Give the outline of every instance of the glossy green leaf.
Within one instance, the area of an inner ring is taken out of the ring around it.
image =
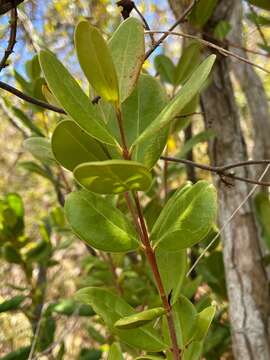
[[[93,247],[104,251],[113,252],[125,252],[137,249],[139,245],[135,229],[130,225],[126,217],[108,200],[86,191],[78,191],[70,194],[67,198],[65,204],[65,213],[68,221],[73,231],[84,241]]]
[[[156,352],[166,349],[167,345],[162,340],[157,331],[148,325],[142,327],[137,329],[121,330],[115,328],[114,326],[115,322],[121,318],[134,314],[135,310],[121,298],[102,288],[90,287],[77,291],[76,297],[79,301],[90,304],[99,316],[100,315],[109,328],[125,343],[133,347],[147,351]]]
[[[119,94],[118,81],[112,57],[106,42],[97,28],[92,25],[86,20],[82,20],[77,24],[75,31],[75,43],[78,60],[83,71],[89,82],[99,95],[109,102],[119,102]]]
[[[180,85],[178,84],[183,84],[190,76],[199,64],[200,62],[201,56],[200,51],[201,53],[201,45],[197,42],[193,41],[195,42],[192,42],[184,48],[181,56],[175,70],[175,84]]]
[[[216,310],[215,306],[209,306],[199,313],[197,316],[196,322],[196,326],[195,330],[193,334],[193,340],[199,341],[203,340],[206,336],[212,321],[215,315]]]
[[[171,304],[174,304],[178,297],[180,292],[181,286],[183,282],[187,267],[187,255],[186,250],[168,251],[164,249],[157,248],[155,252],[156,257],[159,270],[165,290],[167,297],[171,292]]]
[[[42,50],[39,55],[41,67],[49,87],[52,92],[63,108],[73,120],[93,137],[105,143],[113,145],[116,143],[100,119],[97,119],[96,111],[89,98],[82,90],[76,81],[68,71],[56,57],[51,52]]]
[[[252,5],[256,5],[256,6],[266,10],[270,10],[270,2],[267,0],[248,0]]]
[[[82,163],[93,161],[96,161],[108,159],[108,157],[104,151],[100,143],[95,139],[90,136],[81,128],[73,121],[69,120],[64,120],[57,125],[53,133],[52,140],[51,139],[52,146],[52,150],[56,160],[63,166],[68,169],[72,171],[77,166]]]
[[[217,5],[218,1],[219,0],[200,0],[195,6],[191,13],[190,17],[190,21],[193,23],[191,24],[202,27],[205,23],[206,24],[209,19],[212,15]]]
[[[205,181],[200,181],[191,187],[178,190],[171,200],[170,199],[164,208],[152,230],[150,238],[154,246],[160,246],[168,251],[178,250],[190,247],[202,240],[210,230],[216,218],[217,209],[216,192],[215,188],[212,185]]]
[[[150,322],[164,314],[165,310],[161,307],[157,308],[155,308],[146,310],[126,317],[119,319],[114,325],[116,328],[121,329],[130,329],[140,327]]]
[[[142,74],[135,89],[128,99],[122,104],[122,110],[124,123],[123,124],[128,146],[131,146],[140,135],[155,119],[166,105],[168,101],[167,95],[157,79],[147,74]],[[137,146],[132,153],[132,160],[141,162],[150,168],[154,165],[159,158],[166,144],[167,134],[164,128],[161,132],[151,139],[148,139]],[[107,110],[106,116],[108,123],[108,127],[116,138],[120,141],[118,128],[114,110],[112,109]]]
[[[4,312],[18,309],[20,305],[25,299],[26,297],[22,295],[18,295],[8,300],[6,300],[1,303],[0,304],[0,313]]]
[[[203,343],[201,342],[193,341],[184,352],[183,355],[183,360],[200,360],[203,350]]]
[[[120,98],[122,103],[131,94],[135,87],[144,61],[145,52],[144,35],[144,29],[141,21],[133,17],[130,17],[123,22],[116,30],[113,35],[108,44],[116,70],[118,78],[120,90]]]
[[[123,359],[121,348],[119,343],[113,343],[110,347],[107,360],[124,360],[124,357]]]
[[[126,192],[132,190],[138,190],[145,191],[150,187],[152,179],[149,170],[141,164],[133,161],[121,160],[106,160],[108,161],[85,163],[78,166],[74,169],[75,179],[86,189],[96,193],[105,194],[116,194]]]
[[[24,148],[28,151],[37,159],[46,164],[54,164],[55,160],[51,149],[51,144],[49,140],[43,137],[31,137],[27,139],[26,139],[23,144]]]
[[[133,145],[133,147],[139,143],[157,135],[161,131],[168,126],[171,122],[181,111],[195,96],[202,88],[207,78],[210,73],[216,58],[216,55],[211,55],[202,62],[199,66],[193,73],[189,79],[182,87],[177,94],[161,112],[157,117],[136,140]]]
[[[160,76],[161,80],[170,84],[174,85],[175,81],[175,73],[176,69],[175,66],[170,58],[162,54],[155,56],[154,62],[155,68],[158,73]]]
[[[259,192],[255,197],[254,201],[255,209],[256,216],[259,223],[262,237],[269,250],[270,248],[270,221],[269,223],[270,215],[270,203],[269,196],[267,193],[263,192]]]

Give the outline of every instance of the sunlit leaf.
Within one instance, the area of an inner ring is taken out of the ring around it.
[[[103,38],[99,30],[88,22],[87,19],[79,22],[75,30],[75,43],[78,59],[82,69],[89,82],[99,95],[108,101],[115,102],[119,102],[119,94],[118,81],[112,57],[107,44]]]
[[[108,161],[85,163],[81,164],[74,169],[74,175],[77,181],[85,188],[93,192],[104,194],[116,194],[126,192],[132,190],[138,190],[145,191],[150,187],[152,179],[149,170],[141,164],[133,161],[121,160],[106,160]]]
[[[210,230],[216,218],[217,208],[216,197],[217,197],[215,188],[210,184],[205,181],[199,181],[196,184],[189,188],[180,189],[167,204],[164,208],[152,230],[150,238],[154,246],[160,246],[168,251],[178,250],[193,246],[204,238]]]
[[[163,315],[165,312],[164,308],[160,307],[161,308],[155,308],[143,311],[126,317],[121,318],[113,325],[118,329],[131,329],[143,326],[157,318]]]
[[[93,137],[105,143],[114,145],[115,141],[105,127],[101,120],[97,119],[97,115],[95,109],[87,95],[82,90],[76,81],[68,71],[56,57],[51,52],[42,50],[39,55],[41,67],[49,87],[52,92],[63,108],[77,124],[89,133]]]
[[[74,233],[78,235],[81,239],[93,247],[104,251],[115,252],[125,252],[137,249],[139,245],[137,238],[136,232],[130,224],[125,216],[108,200],[86,191],[78,191],[70,194],[67,198],[65,204],[65,213],[68,221]]]
[[[144,37],[144,29],[141,21],[133,17],[130,17],[123,22],[116,30],[113,35],[108,44],[110,49],[115,66],[118,78],[120,90],[120,98],[122,103],[132,93],[138,79],[144,59],[145,52]]]
[[[136,140],[133,144],[133,147],[138,144],[145,140],[155,136],[158,133],[166,128],[170,123],[181,111],[195,96],[202,88],[212,68],[215,61],[216,57],[215,55],[211,55],[201,63],[197,69],[193,73],[189,79],[182,87],[177,94],[161,112],[157,117],[144,131]]]

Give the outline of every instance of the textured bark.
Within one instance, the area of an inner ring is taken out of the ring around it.
[[[268,326],[270,309],[268,280],[262,262],[258,233],[250,202],[246,202],[225,230],[222,237],[223,242],[225,267],[230,309],[230,318],[232,331],[233,349],[234,355],[237,360],[270,360],[270,343]],[[240,125],[240,118],[230,77],[230,60],[219,55],[212,74],[212,81],[201,97],[201,102],[205,116],[206,127],[214,130],[217,136],[209,145],[209,152],[212,165],[218,165],[240,161],[247,159],[246,147]],[[236,182],[233,187],[229,187],[220,181],[216,181],[219,197],[219,220],[222,225],[231,215],[249,193],[249,187],[246,183]],[[209,33],[220,20],[230,20],[235,10],[236,0],[220,0],[215,12],[204,30]],[[181,0],[169,0],[175,13],[182,11]],[[247,170],[242,168],[239,172],[239,176],[247,176]]]
[[[235,59],[231,59],[232,69],[239,83],[246,98],[252,121],[253,126],[254,146],[252,155],[254,159],[270,159],[270,143],[269,139],[270,129],[270,114],[268,100],[263,85],[262,81],[253,67],[243,62],[236,61]],[[234,6],[234,12],[231,20],[232,30],[229,36],[229,40],[234,44],[243,46],[242,31],[242,25],[243,23],[242,18],[243,12],[241,0],[236,0]],[[263,167],[253,167],[253,176],[257,177],[262,173]],[[233,51],[243,57],[247,57],[246,50],[232,48]],[[270,177],[270,172],[267,178],[269,182]]]

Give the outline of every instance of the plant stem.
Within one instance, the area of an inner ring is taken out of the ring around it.
[[[130,156],[125,135],[123,124],[123,120],[122,113],[120,106],[117,104],[115,104],[115,108],[118,125],[120,133],[121,140],[122,144],[123,158],[127,160],[130,160]]]
[[[142,211],[139,198],[137,192],[133,193],[136,209],[134,209],[129,193],[125,193],[126,202],[133,218],[134,222],[144,248],[147,259],[151,267],[157,286],[162,303],[164,308],[166,312],[167,321],[172,344],[172,352],[174,360],[180,360],[180,353],[177,341],[177,338],[173,319],[171,306],[167,298],[160,274],[159,272],[155,254],[150,242],[146,225]],[[116,104],[115,108],[122,144],[123,153],[122,153],[124,160],[130,160],[130,156],[126,141],[123,125],[123,121],[122,114],[120,107]]]
[[[141,207],[140,201],[137,192],[134,192],[134,199],[142,232],[141,239],[145,249],[145,253],[152,270],[163,305],[163,306],[166,311],[166,315],[168,324],[169,331],[172,343],[172,352],[174,360],[180,360],[180,353],[177,341],[177,338],[173,318],[172,313],[172,309],[165,292],[161,277],[159,272],[155,254],[150,242],[147,229]]]

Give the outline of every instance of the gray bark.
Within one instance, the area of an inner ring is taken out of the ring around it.
[[[246,98],[251,117],[253,128],[254,146],[252,155],[254,159],[270,159],[270,143],[269,139],[270,129],[270,114],[269,105],[265,90],[261,79],[253,67],[243,62],[239,62],[232,58],[231,61],[232,69],[239,83]],[[240,0],[235,1],[233,16],[231,20],[232,30],[229,36],[229,40],[234,44],[241,46],[243,46],[242,32],[243,16],[242,1]],[[246,51],[242,49],[232,48],[231,50],[241,56],[246,58],[248,57]],[[263,169],[262,167],[254,167],[253,176],[257,177],[262,173]],[[270,172],[267,178],[269,182],[270,176]]]
[[[225,230],[222,237],[225,269],[228,292],[234,356],[238,360],[270,360],[270,344],[268,324],[270,311],[269,290],[266,272],[263,266],[258,233],[250,202],[247,201]],[[201,102],[205,116],[206,127],[214,130],[217,136],[209,145],[210,160],[213,165],[218,165],[246,160],[247,156],[246,146],[240,124],[240,118],[230,77],[230,60],[219,55],[212,74],[212,81],[201,97]],[[233,187],[229,187],[220,181],[216,181],[219,198],[219,220],[222,225],[247,196],[250,189],[246,183],[236,182]],[[220,20],[230,20],[235,10],[236,0],[220,0],[215,12],[204,30],[209,33]],[[169,0],[172,8],[177,15],[182,11],[181,0]],[[246,169],[242,169],[237,173],[241,176],[248,176]]]

